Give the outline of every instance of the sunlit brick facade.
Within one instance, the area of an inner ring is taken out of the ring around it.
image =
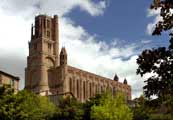
[[[35,26],[32,25],[31,30],[31,40],[29,43],[29,55],[27,58],[27,66],[25,70],[25,89],[28,89],[36,93],[43,95],[51,95],[70,92],[79,100],[83,102],[87,100],[89,97],[93,96],[97,93],[100,93],[106,90],[110,90],[114,95],[118,91],[122,91],[126,95],[127,99],[131,100],[131,87],[127,84],[127,80],[124,80],[124,83],[118,82],[118,78],[116,75],[113,79],[109,79],[77,68],[67,65],[68,58],[67,53],[64,47],[61,50],[59,55],[59,40],[58,17],[55,15],[52,19],[52,17],[45,15],[39,15],[35,17]]]

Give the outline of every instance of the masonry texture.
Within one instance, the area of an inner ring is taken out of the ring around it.
[[[46,15],[39,15],[35,17],[35,26],[32,25],[31,30],[31,40],[29,43],[29,55],[27,58],[27,66],[25,70],[25,89],[28,89],[38,94],[43,95],[52,95],[66,93],[70,92],[80,101],[84,102],[89,98],[93,96],[97,93],[100,93],[106,90],[110,90],[115,95],[117,91],[121,91],[125,94],[127,99],[130,100],[131,98],[131,87],[127,83],[126,78],[123,83],[118,82],[118,77],[116,74],[113,79],[109,79],[77,68],[67,65],[67,53],[65,48],[63,47],[59,53],[59,39],[58,18],[55,14],[53,18]]]

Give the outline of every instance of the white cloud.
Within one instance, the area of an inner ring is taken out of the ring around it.
[[[74,26],[73,24],[69,24],[67,20],[65,19],[61,19],[60,27],[60,42],[61,46],[65,46],[67,50],[68,58],[68,63],[73,66],[78,67],[85,70],[104,76],[112,79],[113,78],[115,73],[119,75],[121,83],[126,77],[130,85],[132,85],[133,94],[133,98],[140,95],[142,91],[143,81],[140,76],[136,76],[136,71],[137,67],[136,60],[137,56],[133,54],[135,54],[135,48],[138,47],[134,44],[127,45],[122,47],[118,47],[110,46],[115,43],[113,43],[107,44],[103,42],[99,42],[94,36],[90,35],[80,26]],[[122,57],[131,57],[127,60],[122,60]],[[112,42],[115,42],[115,38],[114,41]]]
[[[152,40],[150,40],[142,39],[141,42],[143,44],[148,44],[152,42]]]
[[[147,17],[149,17],[156,16],[160,14],[160,9],[154,10],[156,9],[147,9]]]
[[[90,15],[95,16],[100,15],[104,13],[104,9],[106,8],[106,0],[103,0],[99,2],[93,2],[90,0],[2,0],[0,7],[7,13],[11,14],[15,13],[16,14],[21,14],[25,16],[26,18],[29,13],[31,15],[39,14],[40,13],[44,14],[45,13],[51,15],[55,14],[55,13],[59,15],[60,16],[62,16],[70,12],[73,8],[78,7],[80,7],[82,11],[83,10],[89,13]],[[28,14],[27,15],[26,12],[27,11]]]
[[[158,22],[158,21],[162,20],[162,16],[161,18],[160,15],[157,15],[153,21],[154,22],[149,23],[147,26],[146,33],[149,35],[151,35],[155,28],[155,26]]]
[[[79,7],[93,16],[103,14],[105,7],[105,1],[98,2],[97,4],[88,0],[73,0],[73,2],[70,0],[64,0],[60,2],[59,0],[32,0],[28,1],[18,0],[4,0],[0,6],[0,43],[0,51],[0,55],[3,61],[0,61],[0,68],[14,73],[13,71],[22,78],[24,79],[24,74],[23,74],[26,61],[26,57],[28,53],[28,43],[27,43],[30,39],[30,26],[33,21],[35,13],[39,13],[39,11],[43,11],[41,13],[53,14],[55,13],[61,16],[59,17],[60,27],[60,45],[66,47],[68,55],[69,64],[71,65],[107,77],[112,78],[116,72],[119,75],[121,83],[125,77],[126,77],[130,85],[132,85],[133,97],[141,94],[143,82],[139,76],[136,76],[136,70],[137,66],[136,61],[135,48],[138,47],[134,44],[131,44],[120,47],[118,46],[115,47],[116,39],[112,42],[108,44],[95,38],[95,35],[88,34],[85,29],[81,26],[75,26],[72,20],[66,18],[63,15],[71,11],[75,7]],[[6,63],[5,62],[14,61],[15,65]],[[122,57],[130,58],[126,60],[122,60]],[[7,56],[3,59],[2,56]],[[17,68],[15,70],[10,68]],[[19,65],[21,67],[15,67]],[[5,59],[9,59],[6,61],[4,59]],[[23,81],[22,86],[23,88]],[[19,59],[15,58],[21,58]]]
[[[154,17],[154,20],[147,25],[146,33],[149,35],[151,35],[154,30],[156,23],[161,20],[160,14],[158,13],[160,13],[160,9],[155,10],[151,9],[153,10],[150,9],[147,9],[147,17]]]
[[[151,35],[153,31],[155,28],[156,23],[158,23],[158,22],[163,20],[163,19],[160,15],[160,11],[161,9],[160,8],[156,10],[155,9],[151,9],[153,10],[149,9],[147,11],[147,17],[154,17],[153,21],[148,24],[147,26],[146,33],[149,35]],[[173,14],[173,9],[170,9],[170,14]]]
[[[27,47],[26,47],[28,43],[27,43],[30,39],[30,34],[27,33],[30,33],[30,27],[31,21],[24,20],[22,17],[16,16],[7,16],[3,14],[0,13],[0,27],[1,25],[0,32],[0,50],[5,52],[1,52],[1,54],[9,53],[14,54],[17,52],[20,53],[17,55],[20,55],[27,52]]]
[[[154,17],[153,21],[148,24],[147,26],[146,33],[149,35],[151,35],[153,31],[155,28],[156,24],[160,21],[162,21],[163,18],[160,16],[160,10],[162,9],[156,9],[158,10],[152,9],[154,10],[148,9],[147,12],[147,17]],[[170,12],[170,14],[173,13],[173,9],[171,9]]]

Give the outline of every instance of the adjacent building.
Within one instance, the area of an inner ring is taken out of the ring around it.
[[[0,70],[0,85],[10,85],[11,87],[12,88],[13,88],[15,93],[19,91],[19,77],[14,76],[8,73],[4,72]]]
[[[29,43],[29,55],[27,58],[27,66],[25,70],[25,88],[34,92],[41,95],[53,95],[67,93],[71,93],[80,101],[84,102],[90,97],[94,96],[95,94],[100,93],[106,90],[110,90],[114,95],[118,91],[122,91],[126,96],[129,101],[131,98],[131,88],[128,84],[125,78],[124,83],[120,83],[116,74],[113,79],[106,78],[84,70],[77,68],[68,65],[68,54],[64,46],[59,53],[59,36],[58,21],[58,17],[56,14],[53,18],[49,16],[45,15],[39,15],[35,17],[35,25],[31,25],[31,40]]]

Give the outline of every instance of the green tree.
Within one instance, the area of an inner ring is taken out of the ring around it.
[[[68,96],[64,97],[63,96],[60,100],[59,98],[59,103],[57,107],[59,108],[59,112],[57,112],[57,113],[54,117],[54,119],[63,120],[82,120],[84,112],[82,105],[82,103],[81,103],[74,98],[72,98]]]
[[[132,117],[133,115],[129,107],[126,105],[124,96],[123,95],[119,93],[115,96],[113,97],[111,93],[108,92],[101,96],[100,103],[99,105],[93,105],[91,108],[91,118],[95,120],[132,120]]]
[[[89,97],[89,101],[88,99],[83,105],[84,113],[83,119],[86,120],[91,120],[91,107],[94,105],[98,106],[99,105],[101,100],[100,101],[102,94],[96,94],[96,95],[90,98]]]
[[[54,114],[55,114],[56,108],[54,104],[48,101],[47,97],[45,97],[39,96],[27,91],[23,90],[16,94],[12,94],[14,93],[9,91],[11,91],[10,88],[6,89],[3,88],[5,87],[1,87],[0,90],[1,97],[0,98],[0,120],[40,120],[51,119]]]
[[[40,96],[36,95],[33,93],[26,91],[23,91],[19,92],[16,96],[16,102],[20,103],[19,104],[17,109],[16,110],[17,113],[16,114],[17,119],[26,119],[30,118],[28,119],[33,120],[39,119],[39,120],[43,119],[47,119],[51,118],[54,114],[56,109],[55,105],[53,103],[49,102],[48,98],[44,96]]]
[[[133,112],[133,120],[149,120],[150,112],[151,112],[150,107],[149,108],[146,104],[148,100],[144,97],[146,96],[141,95],[139,98],[135,98],[133,101],[135,102],[135,106],[132,108]]]

